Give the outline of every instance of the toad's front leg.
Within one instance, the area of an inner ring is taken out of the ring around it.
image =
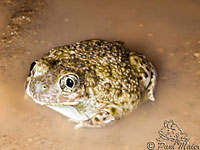
[[[102,108],[101,109],[97,111],[96,115],[91,118],[91,119],[79,122],[75,127],[77,129],[81,127],[102,127],[108,125],[106,124],[110,124],[116,120],[118,120],[122,117],[123,113],[122,107],[121,109],[119,106],[112,104],[111,105],[107,105]]]

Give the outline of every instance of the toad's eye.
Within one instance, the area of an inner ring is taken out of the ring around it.
[[[72,92],[76,90],[80,83],[79,78],[77,75],[73,74],[66,74],[62,76],[61,76],[59,80],[58,81],[60,89],[65,92]]]

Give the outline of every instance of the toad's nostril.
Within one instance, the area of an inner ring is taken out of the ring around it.
[[[44,85],[42,86],[43,90],[49,89],[48,88],[48,86],[46,85]]]
[[[40,82],[36,82],[35,85],[35,92],[44,92],[48,91],[49,87],[49,86],[45,84]]]
[[[45,89],[48,87],[45,85],[43,85],[42,88]]]

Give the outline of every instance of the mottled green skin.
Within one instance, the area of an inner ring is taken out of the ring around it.
[[[140,103],[149,99],[154,100],[153,95],[153,91],[156,79],[156,72],[153,66],[143,55],[130,51],[124,47],[124,43],[120,41],[111,42],[103,40],[88,40],[73,44],[54,48],[44,55],[44,57],[36,61],[36,64],[32,70],[30,75],[27,79],[28,88],[27,89],[31,97],[41,104],[48,105],[70,105],[77,109],[80,114],[88,113],[87,114],[93,113],[94,115],[88,119],[83,121],[75,120],[81,126],[100,127],[113,121],[121,118],[125,115],[128,114],[137,108]],[[80,84],[76,86],[72,92],[63,92],[58,86],[58,81],[61,76],[70,73],[74,74],[79,77]]]

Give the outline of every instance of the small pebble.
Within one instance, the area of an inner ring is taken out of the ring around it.
[[[64,21],[65,22],[69,22],[70,21],[69,18],[65,18]]]
[[[34,40],[34,44],[35,42],[37,45],[38,41],[39,40]]]
[[[169,53],[169,56],[172,57],[176,54],[173,53]]]
[[[30,138],[29,137],[28,142],[32,142],[33,140],[34,139]]]
[[[160,78],[162,79],[160,80],[167,80],[169,78],[165,76],[164,76]]]
[[[198,53],[194,53],[194,57],[199,58],[200,58],[200,52]]]
[[[152,33],[148,33],[147,35],[148,37],[152,37],[154,35]]]
[[[185,42],[185,44],[189,45],[190,44],[192,43],[190,42]]]
[[[41,40],[40,43],[43,44],[46,42],[43,40]]]
[[[0,66],[0,71],[1,71],[5,72],[6,68],[5,70],[5,66]]]
[[[158,48],[156,49],[159,53],[163,53],[164,52],[164,48]]]
[[[143,26],[143,24],[141,23],[138,25],[141,29]]]

